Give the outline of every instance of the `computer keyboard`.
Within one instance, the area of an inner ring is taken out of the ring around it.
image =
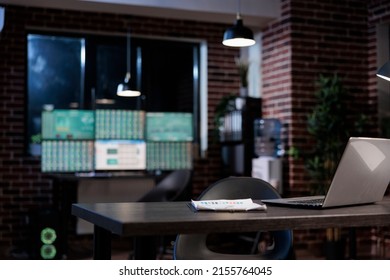
[[[322,198],[320,199],[316,199],[298,200],[290,200],[287,202],[298,205],[315,206],[321,206],[323,203],[324,199]]]

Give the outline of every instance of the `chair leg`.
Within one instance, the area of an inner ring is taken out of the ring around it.
[[[258,249],[258,245],[260,241],[261,236],[261,232],[257,232],[255,237],[253,243],[251,251],[251,254],[255,254],[256,253]]]

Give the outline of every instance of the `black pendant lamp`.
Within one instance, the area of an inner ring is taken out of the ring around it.
[[[223,41],[223,45],[231,47],[246,47],[254,45],[257,42],[255,42],[252,30],[248,28],[243,25],[243,21],[240,14],[240,0],[238,0],[238,10],[236,18],[236,22],[235,25],[229,28],[224,32]]]
[[[390,61],[389,61],[385,63],[378,71],[376,75],[379,77],[388,81],[390,81]]]
[[[132,88],[130,84],[131,75],[130,70],[131,65],[130,62],[130,58],[131,54],[130,49],[130,31],[128,31],[127,36],[127,47],[126,51],[127,67],[127,71],[124,80],[124,82],[119,84],[117,87],[117,95],[123,97],[137,97],[141,95],[141,92],[137,90]]]

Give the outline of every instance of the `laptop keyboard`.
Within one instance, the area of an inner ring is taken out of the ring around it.
[[[288,202],[292,204],[299,205],[309,206],[313,206],[317,207],[318,206],[322,206],[324,200],[323,198],[321,199],[316,199],[298,200],[289,200]]]

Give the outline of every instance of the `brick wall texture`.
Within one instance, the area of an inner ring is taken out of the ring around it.
[[[197,194],[220,177],[220,154],[218,144],[212,139],[214,127],[214,109],[222,97],[238,91],[239,81],[233,58],[239,54],[237,50],[222,46],[221,37],[226,26],[221,24],[99,13],[93,13],[6,5],[5,27],[0,36],[0,226],[0,257],[7,257],[11,249],[21,246],[28,238],[27,215],[34,210],[50,206],[53,201],[53,182],[40,172],[39,160],[25,155],[26,109],[27,96],[26,89],[26,36],[29,31],[40,30],[87,33],[92,32],[115,33],[125,33],[130,25],[134,35],[144,35],[202,39],[208,42],[208,107],[209,147],[207,159],[197,159],[195,163],[193,193]],[[390,1],[364,0],[321,1],[317,0],[281,0],[281,17],[272,22],[263,30],[262,95],[263,113],[265,117],[279,118],[284,123],[286,148],[293,146],[300,148],[308,147],[312,142],[306,130],[306,117],[314,105],[315,81],[320,73],[325,74],[339,73],[349,94],[347,116],[352,121],[360,112],[370,116],[365,136],[376,136],[377,130],[376,49],[376,25],[390,22]],[[307,179],[302,162],[285,156],[285,189],[287,195],[307,193]],[[295,243],[302,248],[319,248],[322,231],[304,231],[295,234]]]

